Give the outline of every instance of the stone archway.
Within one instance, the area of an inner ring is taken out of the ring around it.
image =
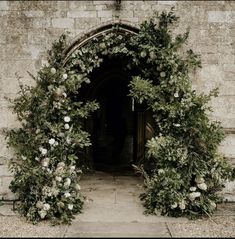
[[[86,130],[92,135],[92,147],[86,150],[85,157],[95,169],[109,170],[113,171],[125,168],[132,168],[132,163],[137,163],[143,160],[144,155],[147,132],[148,117],[145,109],[134,104],[129,96],[128,85],[135,70],[131,72],[124,70],[125,66],[123,59],[119,59],[114,57],[114,58],[105,59],[102,65],[90,74],[91,84],[87,86],[83,86],[81,90],[84,100],[92,100],[96,99],[101,105],[101,109],[93,115],[91,119],[86,120],[85,125]],[[132,26],[119,21],[103,25],[99,27],[92,29],[82,36],[75,38],[69,46],[64,52],[64,66],[71,55],[76,51],[85,46],[94,38],[101,38],[115,30],[120,34],[137,34],[139,30]],[[112,87],[112,95],[110,93]],[[115,107],[116,111],[113,110]]]

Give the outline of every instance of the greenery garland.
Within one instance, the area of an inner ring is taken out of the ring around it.
[[[127,69],[138,69],[138,75],[134,75],[130,85],[130,95],[140,104],[144,103],[152,113],[155,120],[156,136],[147,142],[147,161],[135,168],[145,176],[146,192],[141,197],[149,213],[155,213],[159,210],[162,214],[175,215],[191,215],[212,212],[216,207],[217,197],[215,193],[224,185],[225,180],[231,179],[232,169],[225,160],[217,152],[217,148],[224,136],[221,126],[217,123],[210,123],[206,113],[209,108],[204,106],[217,91],[213,91],[208,96],[198,95],[191,88],[191,84],[188,75],[191,70],[200,66],[199,57],[190,50],[184,53],[178,51],[187,40],[188,32],[173,39],[168,27],[178,20],[171,10],[169,13],[164,12],[141,24],[139,33],[135,36],[129,33],[121,34],[116,25],[112,32],[99,38],[94,38],[84,46],[74,52],[69,58],[65,66],[63,53],[67,46],[67,35],[62,35],[58,41],[54,43],[48,57],[48,65],[43,66],[36,76],[31,75],[36,82],[36,86],[30,87],[21,85],[20,96],[12,101],[12,107],[21,123],[21,127],[7,132],[9,146],[13,147],[16,153],[10,164],[14,177],[10,187],[18,196],[21,202],[18,210],[31,221],[35,223],[43,219],[51,219],[54,223],[63,222],[69,223],[76,213],[82,211],[83,199],[80,193],[79,181],[85,162],[77,152],[91,145],[89,135],[83,128],[83,121],[100,106],[94,101],[84,102],[79,93],[81,86],[90,83],[90,74],[101,65],[105,57],[116,57],[128,59]]]

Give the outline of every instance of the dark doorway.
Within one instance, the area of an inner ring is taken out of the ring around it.
[[[98,111],[94,113],[93,119],[92,136],[93,151],[92,154],[95,169],[99,170],[114,171],[123,170],[131,167],[134,156],[134,113],[132,110],[131,97],[128,96],[129,93],[128,84],[130,80],[130,76],[124,69],[121,63],[116,59],[111,59],[93,73],[92,78],[93,82],[92,98],[96,99],[99,103],[100,107]]]
[[[148,120],[146,107],[141,107],[138,105],[134,105],[129,93],[129,88],[128,86],[132,76],[136,74],[136,72],[131,72],[126,70],[126,64],[125,60],[116,58],[110,58],[104,60],[103,64],[98,68],[93,71],[90,77],[92,82],[88,85],[84,85],[81,96],[86,100],[98,100],[100,107],[86,122],[86,130],[91,134],[92,145],[86,153],[86,156],[93,166],[94,170],[99,170],[113,172],[118,172],[129,171],[133,169],[132,164],[137,164],[143,161],[145,153],[146,133],[146,127]]]

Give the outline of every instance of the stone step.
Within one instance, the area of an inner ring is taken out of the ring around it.
[[[69,226],[67,231],[64,237],[170,237],[170,235],[167,228],[166,223],[146,223],[140,222],[142,223],[135,222],[131,223],[115,222],[114,223],[110,222],[76,222]]]

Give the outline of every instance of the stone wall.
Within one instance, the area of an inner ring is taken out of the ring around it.
[[[29,85],[34,83],[27,72],[35,73],[45,62],[47,50],[51,47],[52,42],[57,39],[64,32],[68,30],[72,38],[84,33],[91,29],[106,23],[119,20],[135,26],[152,15],[154,11],[169,10],[174,5],[176,13],[181,19],[174,32],[184,32],[187,27],[191,28],[188,47],[201,54],[202,62],[202,68],[192,75],[193,86],[199,92],[207,92],[215,87],[220,87],[220,96],[212,101],[214,111],[211,115],[212,119],[220,120],[227,133],[227,137],[220,147],[221,151],[235,164],[235,2],[231,1],[122,1],[120,10],[115,10],[115,1],[108,1],[0,1],[0,117],[0,129],[17,127],[16,118],[8,108],[8,104],[4,97],[15,97],[19,88],[16,74],[22,77],[21,81]],[[7,168],[7,161],[13,153],[7,148],[3,134],[0,134],[0,198],[12,198],[8,188],[11,176]],[[227,193],[235,193],[234,184],[228,184]]]

